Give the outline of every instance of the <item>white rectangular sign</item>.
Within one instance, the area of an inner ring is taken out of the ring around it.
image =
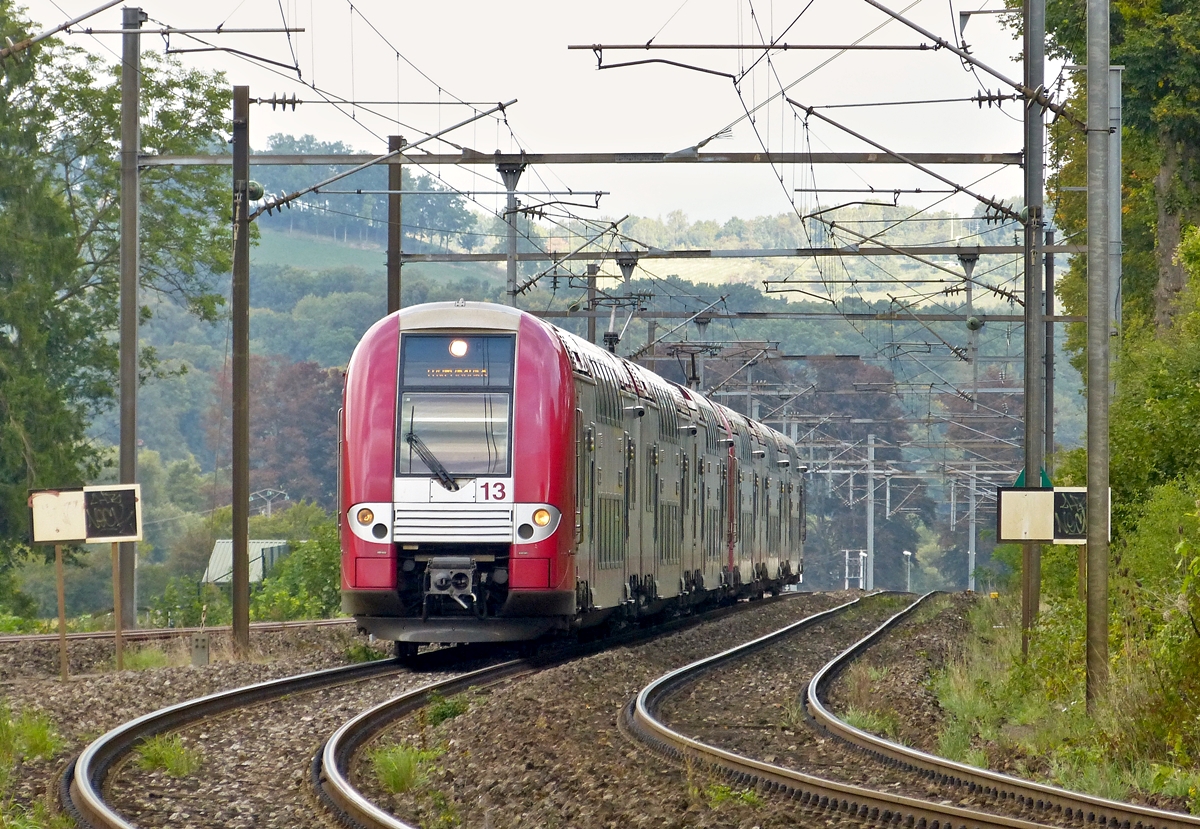
[[[1030,541],[1066,545],[1086,545],[1087,535],[1087,487],[1023,488],[999,487],[998,491],[997,540],[1002,543],[1012,543]],[[1109,536],[1111,541],[1111,488],[1109,494]]]
[[[32,543],[56,543],[81,542],[90,543],[139,541],[142,537],[142,520],[139,484],[86,486],[81,489],[47,490],[31,492],[28,501],[32,517]]]
[[[83,541],[86,537],[86,527],[84,501],[84,493],[82,489],[70,490],[45,490],[31,493],[28,502],[31,510],[33,543],[63,543]]]
[[[1033,541],[1050,541],[1053,537],[1054,524],[1053,519],[1054,491],[1050,488],[1026,489],[1000,488],[998,492],[997,540],[1002,543]]]

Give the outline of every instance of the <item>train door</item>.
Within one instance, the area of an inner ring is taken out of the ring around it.
[[[576,554],[577,602],[579,610],[588,610],[593,602],[594,587],[597,583],[596,559],[595,448],[596,423],[584,421],[583,409],[576,409],[576,499],[575,520]]]
[[[649,584],[648,593],[645,597],[648,602],[654,598],[659,577],[659,516],[661,496],[661,483],[659,473],[659,445],[648,440],[645,442],[643,478],[646,484],[642,515],[643,526],[641,539],[643,584]],[[657,434],[657,424],[649,430],[651,434]]]
[[[632,586],[640,583],[641,571],[641,503],[645,487],[639,474],[640,467],[639,460],[641,447],[638,438],[640,431],[640,419],[633,422],[632,431],[625,432],[624,473],[625,488],[624,559],[624,587],[626,600],[634,600]]]
[[[726,577],[729,584],[736,584],[733,580],[737,563],[736,550],[739,538],[740,503],[741,499],[739,478],[740,472],[737,457],[730,452],[726,462],[724,513],[724,523],[726,530],[725,544],[726,548],[726,560],[722,563],[726,570]]]

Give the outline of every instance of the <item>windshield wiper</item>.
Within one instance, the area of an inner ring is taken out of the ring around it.
[[[461,488],[445,467],[422,440],[414,431],[409,431],[405,436],[405,440],[416,452],[422,461],[434,474],[444,488],[452,492],[457,491]]]

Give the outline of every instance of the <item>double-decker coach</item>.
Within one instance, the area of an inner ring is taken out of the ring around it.
[[[632,620],[780,589],[801,579],[804,526],[803,481],[796,447],[786,436],[511,306],[461,301],[408,307],[379,321],[365,334],[348,364],[339,435],[339,479],[343,609],[356,617],[361,628],[412,652],[419,643],[529,640],[613,620]]]

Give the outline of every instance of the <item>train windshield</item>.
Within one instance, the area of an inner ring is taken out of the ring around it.
[[[400,475],[469,476],[510,474],[509,444],[515,340],[512,335],[411,335],[405,335],[402,346],[400,412],[397,440],[396,474]]]
[[[509,419],[510,395],[497,393],[407,393],[402,394],[397,463],[397,473],[401,475],[438,475],[440,470],[452,476],[507,475],[509,471]]]

